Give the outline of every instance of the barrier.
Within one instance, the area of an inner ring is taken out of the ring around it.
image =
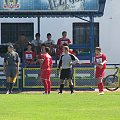
[[[44,88],[41,80],[40,79],[39,74],[40,76],[40,68],[21,68],[20,71],[20,73],[17,81],[14,87],[15,88],[23,90],[25,89],[29,89]],[[76,89],[79,88],[96,88],[97,86],[97,81],[95,77],[95,69],[94,67],[90,68],[92,67],[85,67],[81,68],[73,68],[73,78],[74,86]],[[56,89],[59,88],[60,82],[59,76],[57,72],[57,68],[53,68],[51,74],[51,81],[52,85],[51,87]],[[3,72],[3,68],[4,67],[0,66],[0,89],[5,89],[6,80],[5,76]],[[107,66],[105,77],[108,75],[113,74],[116,70],[117,69],[112,67],[114,66]],[[118,83],[120,87],[120,67],[119,70],[117,74],[119,81],[118,79]],[[67,80],[65,83],[65,87],[68,88],[69,86]]]

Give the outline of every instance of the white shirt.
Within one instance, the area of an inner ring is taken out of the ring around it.
[[[53,40],[48,40],[43,43],[50,45],[55,44],[55,41]]]
[[[38,40],[32,40],[32,42],[31,43],[35,46],[37,47],[38,45],[38,41],[40,45],[41,44],[44,42],[42,40],[36,41]]]

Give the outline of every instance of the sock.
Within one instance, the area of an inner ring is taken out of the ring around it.
[[[50,93],[51,89],[51,81],[49,80],[47,80],[48,88],[48,93]]]
[[[49,92],[48,91],[48,87],[47,80],[45,80],[43,81],[45,93]]]
[[[13,84],[14,83],[10,83],[9,92],[11,93],[12,92]]]
[[[61,84],[60,87],[60,92],[61,94],[64,87],[64,84]]]
[[[71,92],[72,94],[73,92],[73,85],[69,85]]]
[[[103,92],[104,87],[103,83],[99,83],[98,86],[99,92]]]
[[[8,91],[10,87],[10,83],[8,82],[6,82],[6,88]]]

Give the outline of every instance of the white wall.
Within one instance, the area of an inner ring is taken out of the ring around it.
[[[120,49],[119,40],[119,30],[120,22],[119,17],[120,19],[120,13],[119,9],[120,7],[120,3],[119,5],[120,0],[105,0],[107,1],[106,4],[104,16],[100,18],[96,18],[95,20],[96,22],[100,22],[100,46],[102,47],[103,51],[107,56],[108,60],[108,63],[120,63],[120,57],[119,53]],[[64,30],[68,32],[68,36],[71,40],[72,38],[72,23],[75,22],[80,22],[82,21],[76,18],[41,18],[40,21],[41,30],[40,28],[41,39],[44,41],[46,40],[46,35],[48,32],[52,33],[52,36],[55,41],[57,41],[58,38],[61,37],[61,32]],[[34,31],[36,34],[37,30],[37,19],[33,18],[23,19],[24,18],[16,19],[11,18],[13,19],[0,19],[0,22],[14,22],[12,21],[21,22],[33,22],[35,23],[35,27]]]

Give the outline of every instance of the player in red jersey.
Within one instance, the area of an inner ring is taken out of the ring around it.
[[[62,38],[59,38],[57,42],[57,47],[58,45],[57,52],[58,57],[60,57],[62,50],[62,46],[63,44],[67,44],[69,47],[69,45],[71,42],[72,41],[68,38],[67,37],[67,33],[68,32],[64,31],[62,33]]]
[[[27,51],[24,52],[24,56],[25,64],[26,66],[30,65],[35,64],[35,62],[34,64],[36,56],[35,52],[32,51],[32,44],[30,43],[28,43],[27,47]]]
[[[98,87],[100,96],[102,94],[104,94],[103,89],[104,89],[103,80],[105,73],[107,58],[106,60],[106,55],[101,52],[101,48],[100,47],[96,47],[95,52],[95,58],[96,72],[96,78],[98,81]]]
[[[51,85],[50,76],[53,62],[52,64],[52,57],[48,54],[50,51],[49,47],[46,47],[45,49],[45,53],[43,54],[42,55],[40,59],[39,60],[39,61],[41,65],[40,69],[41,68],[40,74],[40,78],[43,82],[45,91],[45,94],[50,94],[51,89]]]

